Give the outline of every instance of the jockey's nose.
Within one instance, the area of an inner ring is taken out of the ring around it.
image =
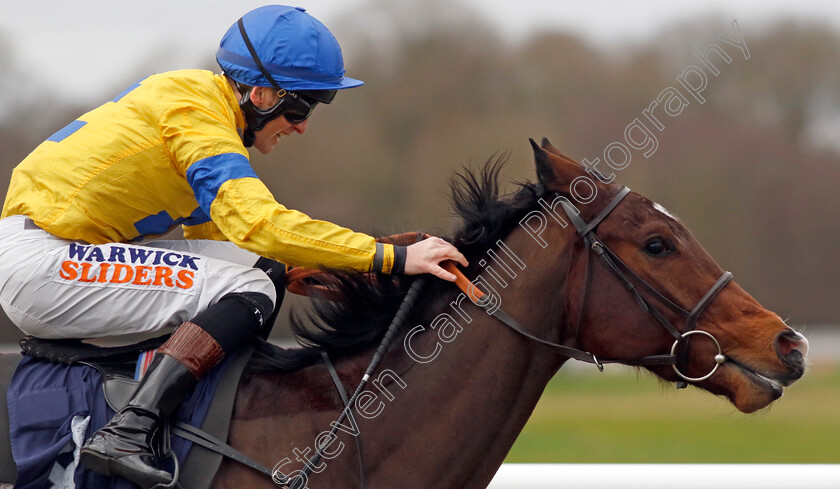
[[[292,124],[293,129],[299,134],[304,134],[307,128],[309,119],[308,119],[296,124]]]

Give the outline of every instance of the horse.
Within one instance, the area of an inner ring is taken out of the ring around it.
[[[729,400],[740,411],[750,414],[767,406],[804,373],[807,340],[738,286],[712,259],[684,225],[661,206],[585,168],[543,139],[541,146],[532,140],[538,183],[522,183],[514,194],[500,195],[499,173],[505,158],[490,159],[484,169],[457,174],[451,183],[454,207],[462,222],[452,240],[471,262],[464,274],[494,301],[489,307],[445,281],[431,281],[422,289],[395,342],[342,422],[339,416],[345,405],[319,352],[328,352],[344,390],[356,388],[408,285],[406,279],[335,274],[342,302],[318,302],[308,314],[293,314],[293,329],[304,347],[286,351],[262,347],[239,385],[228,441],[234,448],[282,474],[309,472],[309,487],[483,488],[488,485],[531,414],[549,380],[570,357],[586,360],[601,368],[607,361],[637,365],[666,382],[683,382]],[[211,487],[273,487],[273,480],[233,461],[224,461]],[[507,328],[494,307],[521,330]]]
[[[457,286],[440,280],[331,272],[328,287],[340,301],[314,301],[311,310],[292,313],[292,329],[303,347],[286,350],[261,341],[240,381],[226,443],[271,471],[270,476],[226,458],[210,486],[216,489],[240,487],[271,488],[295,479],[313,488],[486,488],[527,421],[548,382],[570,358],[590,362],[602,370],[607,363],[622,363],[648,370],[663,381],[691,385],[728,399],[738,410],[750,414],[771,404],[804,373],[807,341],[776,314],[765,309],[715,263],[683,224],[655,203],[567,157],[544,138],[541,145],[532,140],[538,181],[521,183],[516,191],[502,196],[498,177],[506,158],[491,159],[481,170],[458,173],[451,182],[454,209],[462,221],[451,239],[470,261]],[[396,330],[392,318],[403,313],[409,295],[414,303]],[[356,393],[347,401],[346,390]]]

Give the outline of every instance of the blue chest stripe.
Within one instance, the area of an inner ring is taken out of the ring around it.
[[[55,133],[47,139],[47,141],[56,142],[60,142],[68,137],[80,129],[88,123],[80,120],[75,120],[60,130]]]
[[[200,206],[199,206],[188,216],[183,224],[189,226],[201,224],[211,221],[211,218],[204,212]]]
[[[124,97],[129,93],[141,85],[142,80],[141,80],[132,85],[119,94],[113,99],[111,101],[116,103]]]

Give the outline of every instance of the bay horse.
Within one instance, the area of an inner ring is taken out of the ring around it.
[[[227,441],[231,446],[277,473],[300,478],[306,472],[308,488],[484,488],[489,484],[532,412],[549,380],[569,358],[587,361],[602,369],[605,363],[623,363],[647,369],[666,382],[686,382],[727,399],[741,412],[750,413],[766,407],[804,373],[808,341],[730,280],[679,220],[651,201],[583,168],[544,139],[541,146],[533,142],[538,182],[522,184],[515,194],[500,196],[498,176],[505,158],[490,161],[481,171],[460,173],[452,182],[454,208],[462,221],[452,240],[471,262],[464,272],[483,298],[443,281],[426,279],[403,328],[348,410],[332,378],[350,393],[359,385],[390,322],[417,278],[335,273],[331,282],[343,300],[339,302],[316,301],[309,314],[294,313],[291,326],[304,347],[286,350],[261,342],[239,385]],[[225,459],[210,487],[217,489],[277,487],[276,479]]]
[[[310,488],[355,488],[361,485],[370,488],[486,488],[530,416],[549,380],[576,350],[590,356],[600,368],[605,358],[645,368],[666,382],[685,381],[728,400],[746,414],[766,407],[804,373],[807,341],[728,278],[680,221],[650,200],[596,177],[544,139],[540,146],[532,140],[539,183],[525,183],[513,194],[500,196],[498,176],[504,158],[488,162],[483,170],[456,175],[452,184],[454,207],[463,222],[452,240],[471,262],[465,274],[486,291],[492,290],[499,307],[533,337],[568,349],[550,348],[511,329],[470,301],[452,283],[429,280],[384,360],[334,437],[326,434],[344,406],[319,352],[329,352],[345,390],[354,391],[407,288],[407,280],[381,276],[373,280],[340,274],[342,303],[318,303],[308,314],[293,314],[293,328],[305,347],[282,352],[267,345],[260,349],[239,386],[228,443],[259,462],[287,474],[302,469],[318,447],[323,453],[308,481]],[[272,479],[226,459],[214,480],[212,488],[273,487]],[[625,276],[623,281],[589,251],[604,245]],[[573,216],[591,228],[590,238],[571,221]],[[682,358],[682,362],[637,362],[661,357]],[[690,344],[673,336],[686,338],[689,330],[696,332]]]

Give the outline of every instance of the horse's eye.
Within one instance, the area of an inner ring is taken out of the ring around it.
[[[671,251],[663,239],[659,238],[654,238],[647,243],[644,248],[645,252],[652,256],[662,256],[666,255],[671,252]]]

